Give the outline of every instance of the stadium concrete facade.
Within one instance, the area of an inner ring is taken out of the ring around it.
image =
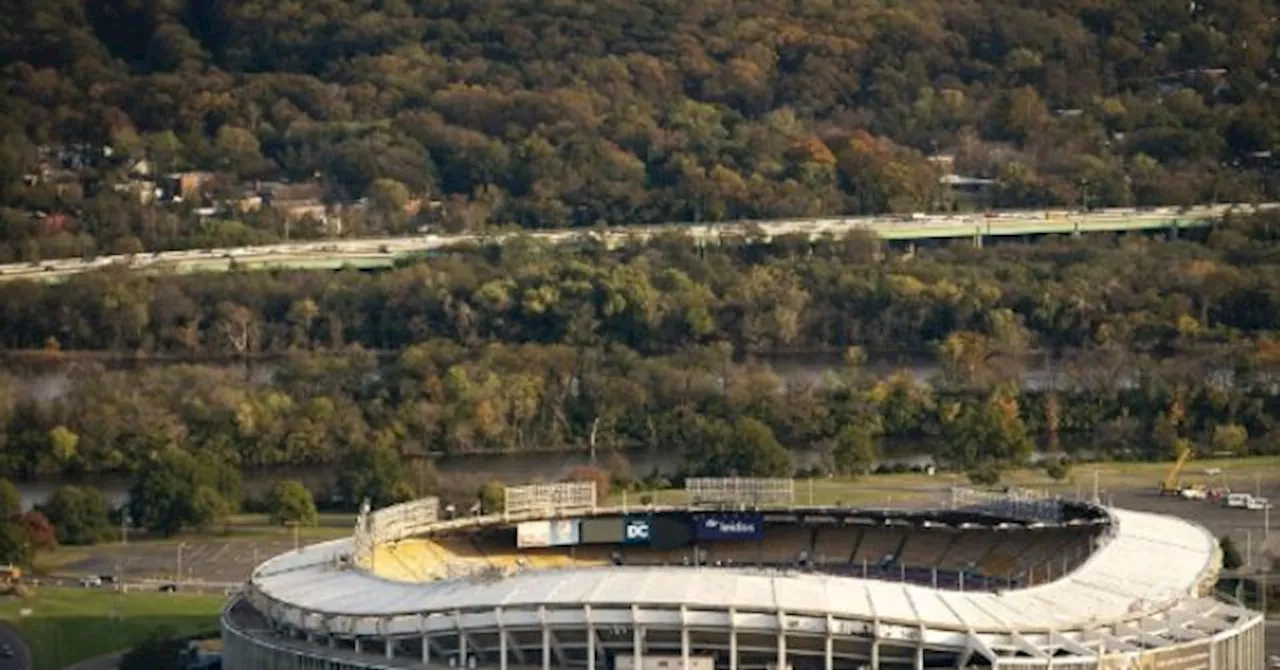
[[[437,500],[427,499],[360,514],[352,537],[301,548],[258,565],[244,591],[229,602],[223,614],[224,666],[230,670],[355,669],[445,667],[619,670],[661,668],[688,670],[958,668],[1203,670],[1255,670],[1264,666],[1263,616],[1213,592],[1222,560],[1214,537],[1198,525],[1179,519],[1018,492],[954,491],[951,504],[913,512],[796,506],[790,480],[689,480],[687,503],[639,508],[599,506],[590,483],[509,488],[503,514],[442,519]]]

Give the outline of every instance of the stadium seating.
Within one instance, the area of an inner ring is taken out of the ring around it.
[[[768,527],[764,539],[759,546],[758,560],[761,564],[778,565],[794,564],[802,553],[812,555],[813,532],[811,528],[796,526]],[[719,560],[724,552],[717,547],[711,560]],[[724,558],[733,559],[732,555]]]
[[[999,535],[995,531],[985,530],[964,530],[959,532],[957,537],[945,555],[938,561],[937,565],[942,568],[959,570],[968,569],[973,570],[992,551],[999,539]]]
[[[812,555],[815,564],[834,565],[850,563],[855,550],[864,531],[864,527],[852,526],[825,526],[817,529]]]
[[[901,554],[898,558],[898,562],[907,566],[932,568],[943,564],[943,559],[957,538],[961,536],[961,532],[938,529],[914,533],[904,546]]]
[[[1089,552],[1095,530],[1089,528],[1018,530],[911,528],[900,526],[802,526],[769,525],[760,541],[723,541],[673,548],[632,545],[581,545],[570,547],[517,548],[515,535],[509,528],[414,539],[375,547],[375,571],[386,578],[407,581],[432,581],[490,569],[546,569],[609,565],[617,558],[627,565],[683,565],[796,567],[801,555],[807,553],[812,567],[836,573],[879,579],[908,581],[968,590],[1011,585],[1032,585],[1058,578],[1065,569],[1074,569]]]
[[[855,564],[879,565],[886,562],[896,564],[899,554],[903,551],[908,540],[909,531],[902,528],[868,527],[856,549],[853,559]]]

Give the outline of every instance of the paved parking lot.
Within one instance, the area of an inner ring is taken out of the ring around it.
[[[293,546],[292,540],[285,538],[239,538],[229,539],[210,538],[206,539],[189,539],[179,542],[152,542],[95,546],[91,557],[65,565],[59,573],[114,575],[125,581],[174,580],[181,564],[181,581],[195,580],[214,582],[239,582],[247,579],[253,567],[269,557],[291,550]]]
[[[1179,516],[1203,525],[1216,536],[1230,535],[1242,552],[1246,552],[1247,542],[1252,541],[1251,551],[1255,566],[1266,567],[1260,561],[1269,554],[1280,558],[1280,533],[1270,533],[1263,523],[1268,520],[1274,528],[1280,523],[1280,508],[1272,509],[1270,516],[1261,511],[1225,507],[1219,502],[1186,500],[1176,496],[1159,496],[1154,487],[1149,490],[1119,490],[1102,493],[1104,500],[1110,500],[1116,507]],[[1261,494],[1271,500],[1280,502],[1280,482],[1262,482],[1260,488]],[[1246,492],[1253,493],[1253,486]]]

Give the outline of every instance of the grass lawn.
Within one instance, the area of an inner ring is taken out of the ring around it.
[[[218,615],[226,599],[222,596],[148,592],[120,593],[104,590],[45,587],[37,590],[34,596],[26,600],[10,597],[0,599],[0,618],[12,623],[20,629],[32,652],[35,670],[57,670],[77,661],[126,648],[157,628],[167,628],[182,636],[216,632]],[[30,614],[24,617],[19,612],[29,608]]]

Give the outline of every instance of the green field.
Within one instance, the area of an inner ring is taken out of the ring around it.
[[[182,636],[216,632],[218,615],[226,599],[220,596],[149,592],[118,593],[113,591],[47,587],[39,589],[32,598],[6,597],[0,601],[0,618],[18,626],[31,649],[35,670],[57,670],[81,660],[124,649],[158,628],[167,628]],[[22,615],[23,609],[30,610],[27,616]]]

